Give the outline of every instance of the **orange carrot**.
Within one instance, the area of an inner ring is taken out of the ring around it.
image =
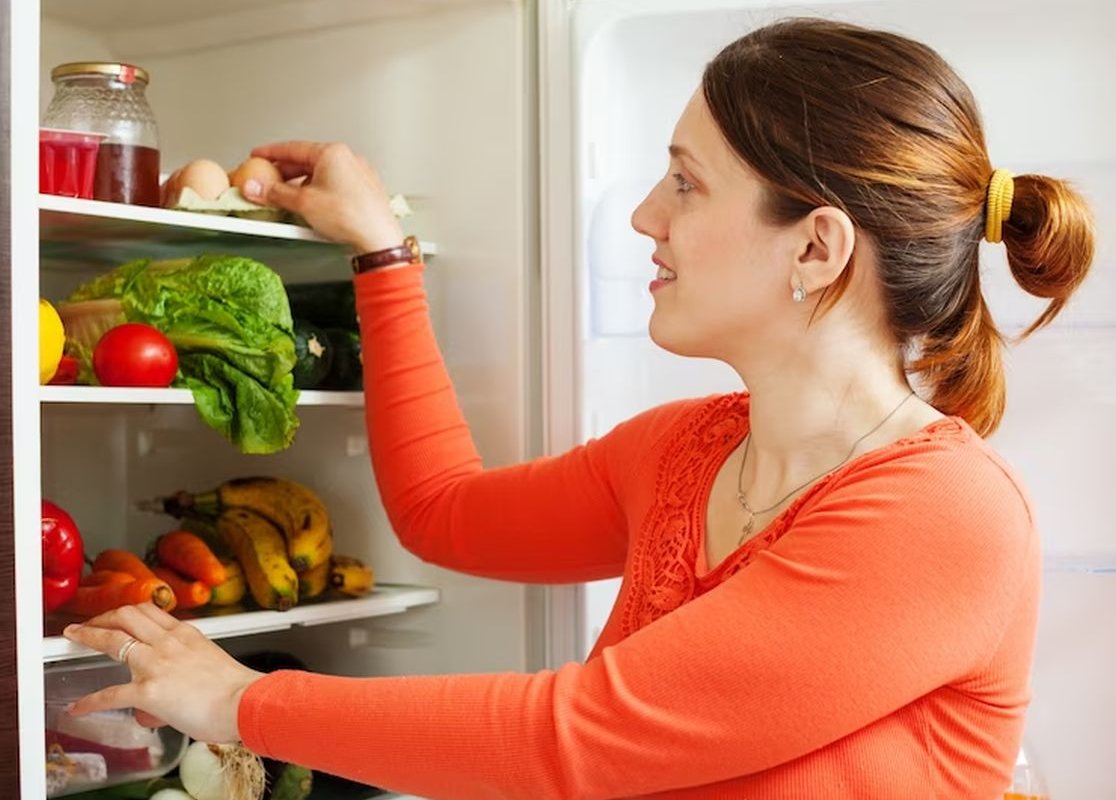
[[[82,577],[80,581],[80,586],[85,587],[98,586],[115,583],[128,583],[136,580],[135,576],[128,573],[110,570],[98,570]]]
[[[211,588],[223,584],[227,578],[225,568],[202,538],[193,533],[183,530],[176,530],[159,537],[156,546],[156,554],[160,563]]]
[[[206,605],[211,600],[212,588],[200,581],[190,581],[168,567],[157,566],[152,569],[157,576],[169,585],[174,593],[178,609],[191,609]]]
[[[94,561],[92,567],[93,571],[109,570],[127,573],[132,575],[138,580],[152,579],[156,577],[149,567],[134,553],[121,549],[108,549],[101,552]]]
[[[173,610],[175,603],[174,594],[170,587],[160,579],[154,578],[143,580],[132,580],[128,582],[115,582],[94,586],[79,586],[77,593],[63,608],[65,612],[82,617],[89,618],[123,606],[151,602],[166,611]]]

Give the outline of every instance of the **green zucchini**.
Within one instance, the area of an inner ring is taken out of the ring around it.
[[[319,387],[329,373],[333,358],[333,347],[327,334],[322,330],[303,319],[295,319],[293,327],[294,331],[296,361],[292,371],[295,389],[313,389]]]
[[[361,344],[359,332],[352,329],[328,328],[325,331],[333,347],[333,359],[331,367],[322,387],[335,390],[360,390],[363,384],[362,377]]]
[[[270,790],[269,800],[305,800],[311,793],[313,782],[313,772],[308,768],[288,763],[282,767]]]

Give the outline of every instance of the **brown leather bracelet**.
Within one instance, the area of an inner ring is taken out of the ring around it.
[[[422,259],[421,249],[417,238],[413,236],[407,236],[402,245],[353,256],[351,263],[354,274],[359,274],[383,267],[401,264],[413,264],[420,263]]]

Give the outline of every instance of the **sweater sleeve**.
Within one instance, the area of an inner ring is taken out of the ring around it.
[[[589,662],[538,673],[348,679],[281,671],[259,680],[245,692],[239,711],[240,733],[250,749],[399,791],[437,798],[539,797],[588,799],[639,795],[716,782],[781,765],[863,728],[942,686],[958,685],[990,663],[1023,591],[1035,591],[1039,550],[1025,503],[1015,488],[982,452],[940,447],[859,471],[804,505],[790,533],[721,585],[633,634]]]
[[[367,428],[374,471],[386,512],[402,544],[422,559],[460,572],[523,582],[582,582],[620,575],[627,554],[627,526],[621,502],[625,476],[649,442],[652,430],[660,433],[677,406],[655,409],[617,427],[605,436],[562,455],[499,469],[484,470],[433,334],[419,266],[369,272],[355,278],[364,370]]]

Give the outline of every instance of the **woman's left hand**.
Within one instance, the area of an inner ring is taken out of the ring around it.
[[[132,674],[131,683],[108,687],[87,696],[75,703],[69,712],[74,715],[113,709],[134,708],[141,724],[153,726],[168,724],[194,739],[212,743],[232,743],[238,741],[238,709],[241,697],[249,685],[263,676],[236,661],[192,626],[177,620],[149,603],[122,607],[92,619],[84,624],[67,626],[64,637],[116,658],[130,638],[138,642],[128,650],[124,659]]]

